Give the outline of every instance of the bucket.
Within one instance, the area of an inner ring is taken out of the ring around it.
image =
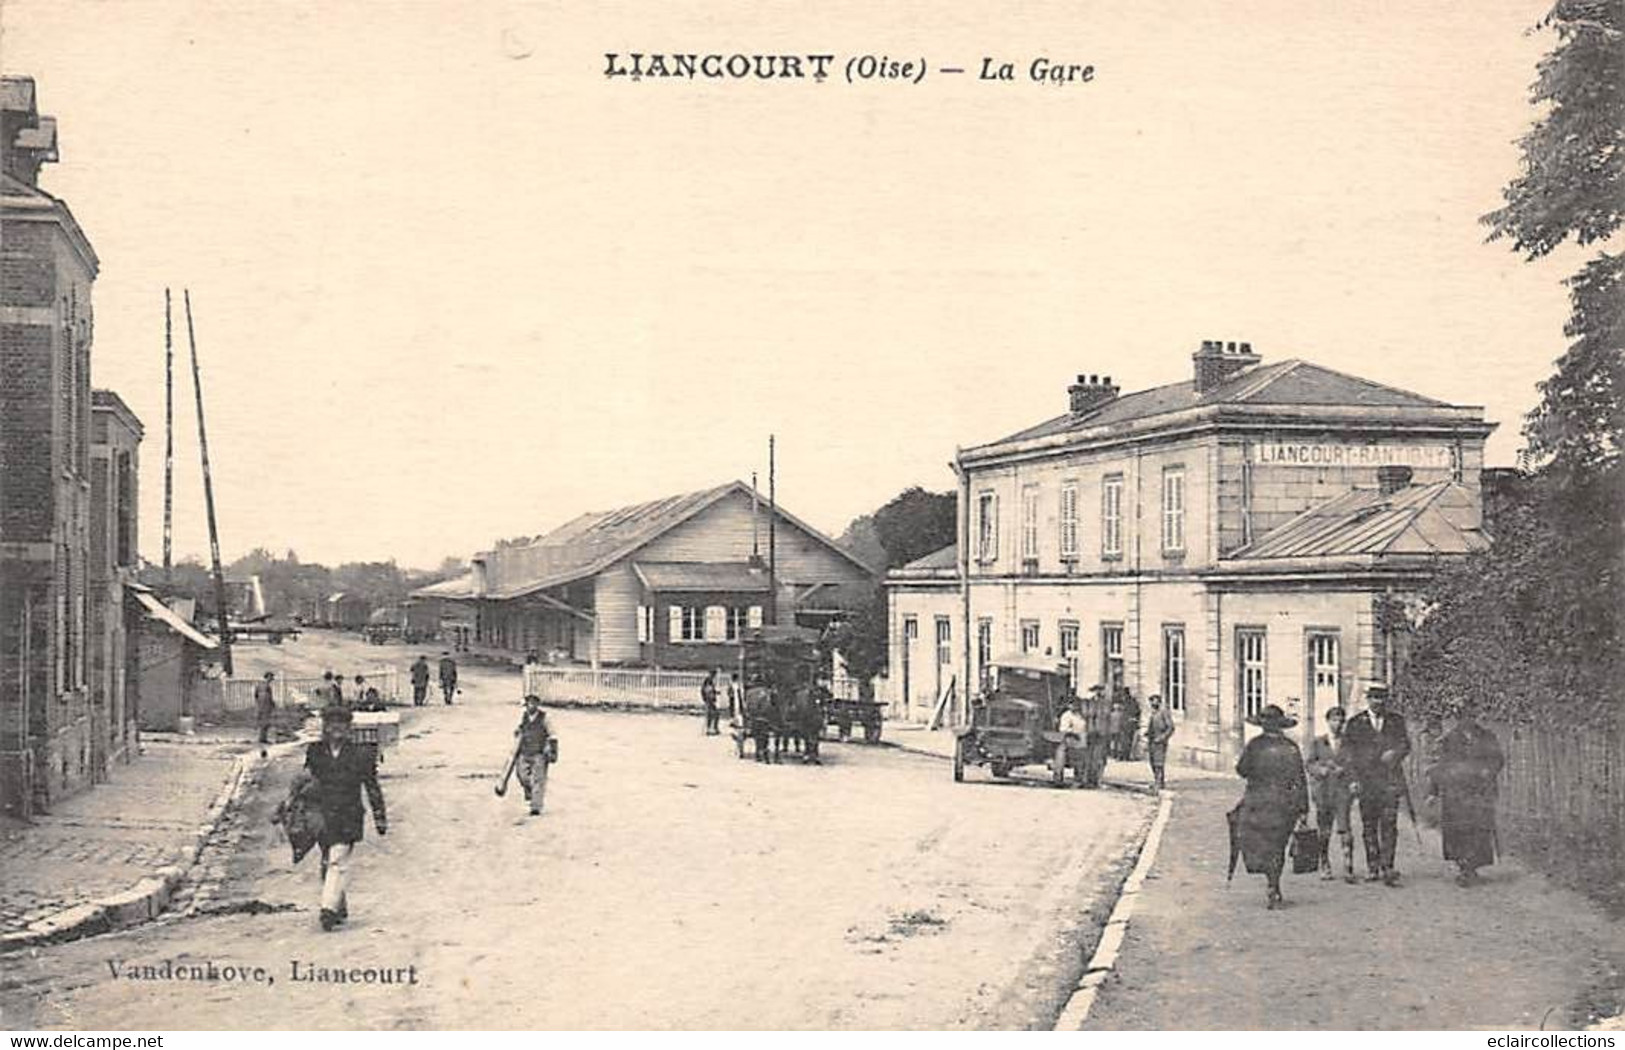
[[[179,716],[177,720],[177,731],[183,735],[193,735],[195,731],[195,720],[193,716]]]

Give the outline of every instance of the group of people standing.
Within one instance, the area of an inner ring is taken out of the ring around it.
[[[1337,879],[1329,849],[1334,833],[1340,844],[1342,879],[1356,884],[1352,818],[1357,801],[1367,881],[1398,887],[1401,877],[1395,863],[1400,805],[1404,804],[1414,825],[1416,815],[1404,767],[1412,749],[1406,718],[1390,708],[1389,688],[1376,683],[1366,688],[1367,709],[1350,717],[1341,706],[1326,711],[1327,732],[1311,741],[1307,760],[1285,732],[1298,722],[1273,703],[1249,720],[1263,731],[1245,746],[1236,771],[1247,782],[1243,798],[1229,814],[1233,854],[1238,849],[1248,872],[1265,875],[1268,885],[1266,906],[1273,909],[1283,904],[1280,879],[1294,831],[1306,830],[1312,796],[1319,869],[1324,880]],[[1439,797],[1444,859],[1456,862],[1460,886],[1479,882],[1478,869],[1494,863],[1496,783],[1505,760],[1496,738],[1467,714],[1462,714],[1440,741],[1440,758],[1428,773],[1429,797]]]
[[[724,696],[722,689],[726,689],[727,712],[731,722],[742,714],[743,689],[740,684],[738,673],[732,673],[726,682],[722,682],[722,669],[716,668],[708,672],[701,685],[700,691],[704,715],[704,735],[720,735],[721,704]]]
[[[1136,740],[1141,734],[1141,709],[1138,701],[1126,686],[1116,686],[1109,707],[1107,722],[1107,754],[1111,759],[1127,761],[1135,758]],[[1165,786],[1167,757],[1170,740],[1175,733],[1175,723],[1165,708],[1160,694],[1148,696],[1143,731],[1146,747],[1146,757],[1151,770],[1154,790],[1160,793]],[[1074,717],[1070,720],[1064,712],[1057,727],[1060,731],[1082,735],[1086,724],[1078,710],[1072,710]],[[1103,702],[1105,686],[1097,684],[1090,687],[1090,704],[1098,708]],[[1076,702],[1073,707],[1082,708],[1081,702]]]

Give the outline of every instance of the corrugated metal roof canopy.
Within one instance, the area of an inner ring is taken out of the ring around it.
[[[167,607],[153,594],[138,590],[132,592],[133,596],[147,611],[149,619],[162,623],[187,640],[206,650],[213,650],[217,648],[216,641],[203,634],[188,621]]]
[[[1232,560],[1390,554],[1463,554],[1485,549],[1489,543],[1478,526],[1472,494],[1459,483],[1446,481],[1406,487],[1388,495],[1373,489],[1357,489],[1334,498],[1299,515],[1247,547],[1232,553]]]

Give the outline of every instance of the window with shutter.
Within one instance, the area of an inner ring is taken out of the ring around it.
[[[637,621],[637,640],[639,644],[646,644],[650,641],[648,628],[649,624],[647,614],[648,610],[646,606],[639,604],[636,611]]]
[[[1022,515],[1021,549],[1023,562],[1036,562],[1038,558],[1039,536],[1039,488],[1035,484],[1023,487],[1021,511]]]
[[[1163,513],[1162,546],[1166,552],[1182,552],[1185,547],[1185,475],[1182,467],[1170,467],[1163,470]]]
[[[681,641],[683,637],[683,611],[680,606],[672,605],[668,607],[668,642],[675,642]]]
[[[1123,549],[1122,524],[1122,503],[1123,481],[1122,475],[1110,475],[1102,480],[1102,557],[1112,558],[1121,557]]]
[[[763,610],[761,606],[751,606],[748,611],[748,624],[751,629],[760,628],[763,624]]]
[[[1078,491],[1076,482],[1066,482],[1061,488],[1060,538],[1060,555],[1063,560],[1075,560],[1078,555]]]
[[[713,642],[720,642],[726,640],[727,614],[726,606],[712,605],[705,608],[704,631],[704,639]]]

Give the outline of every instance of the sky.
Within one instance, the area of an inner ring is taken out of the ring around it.
[[[390,559],[422,568],[604,508],[763,475],[768,434],[777,434],[779,496],[789,510],[833,535],[910,484],[948,490],[954,452],[1061,413],[1077,373],[1108,373],[1126,391],[1185,379],[1203,339],[1249,341],[1267,362],[1293,356],[1487,412],[1490,464],[1514,462],[1522,417],[1564,346],[1566,253],[1529,264],[1479,224],[1519,165],[1515,142],[1535,116],[1526,94],[1550,35],[1529,33],[1547,0],[1392,6],[1384,0],[1149,0],[1135,5],[1027,0],[985,4],[829,2],[131,3],[7,0],[0,7],[0,69],[36,78],[41,112],[58,118],[61,161],[44,169],[41,186],[66,200],[98,251],[93,382],[118,392],[143,420],[141,551],[160,557],[164,402],[163,289],[175,289],[178,377],[188,369],[179,290],[191,289],[224,557],[262,546],[323,562]],[[608,79],[605,52],[835,53],[829,81]],[[190,385],[176,388],[176,557],[209,550]],[[840,67],[865,53],[925,61],[925,80],[846,83]],[[1096,67],[1091,82],[1053,87],[1025,79],[1034,58]],[[982,59],[1014,62],[1015,82],[980,81]]]

